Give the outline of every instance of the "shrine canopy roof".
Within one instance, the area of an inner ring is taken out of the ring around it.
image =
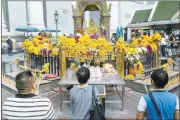
[[[139,10],[135,11],[134,15],[131,21],[131,24],[142,23],[147,22],[149,17],[152,10],[153,9],[147,9],[145,10]]]
[[[178,11],[180,6],[179,1],[159,1],[156,8],[152,18],[151,21],[160,21],[171,20],[171,19]]]

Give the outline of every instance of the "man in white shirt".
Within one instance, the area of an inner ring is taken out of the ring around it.
[[[56,117],[56,115],[54,111],[53,106],[51,102],[48,98],[42,98],[39,96],[35,95],[35,94],[37,90],[37,85],[35,80],[31,72],[29,71],[24,71],[16,76],[15,80],[16,82],[16,87],[18,91],[18,94],[12,97],[7,98],[3,105],[2,114],[3,112],[3,119],[19,119],[17,120],[30,119],[34,120],[41,119],[55,119]]]
[[[164,87],[168,82],[169,77],[166,71],[160,69],[155,71],[151,74],[152,83],[153,87],[153,91],[149,94],[146,94],[143,96],[141,98],[138,105],[138,111],[136,117],[136,119],[140,120],[145,118],[146,117],[148,119],[153,119],[155,120],[159,118],[160,116],[162,119],[166,119],[170,120],[175,119],[179,120],[179,101],[176,95],[172,93],[167,92],[164,88]],[[153,102],[152,96],[154,97],[154,101]],[[158,112],[161,115],[159,116],[158,117]],[[157,104],[157,109],[156,107]],[[156,106],[155,104],[156,102]]]
[[[161,49],[162,57],[166,57],[166,52],[165,51],[167,43],[166,44],[166,39],[164,33],[161,33],[162,38],[161,43]]]

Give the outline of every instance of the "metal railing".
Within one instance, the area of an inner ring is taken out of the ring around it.
[[[155,65],[154,63],[155,55],[156,54],[152,53],[150,54],[141,54],[140,57],[140,61],[142,62],[144,69],[144,74],[147,75],[149,74],[148,70],[149,71],[153,69],[154,69]],[[129,74],[129,70],[130,64],[126,61],[124,61],[124,75],[127,76],[125,75]]]
[[[30,67],[31,69],[35,69],[42,70],[42,68],[45,63],[49,63],[50,64],[49,67],[49,73],[51,74],[55,74],[59,76],[59,56],[46,56],[31,54],[29,54],[31,59],[30,60]]]

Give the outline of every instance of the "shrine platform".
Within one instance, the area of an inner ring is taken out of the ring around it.
[[[126,87],[130,88],[134,91],[142,93],[148,93],[150,92],[152,87],[151,83],[151,79],[150,76],[145,77],[147,78],[141,79],[136,78],[132,80],[127,80],[126,83]],[[179,78],[180,74],[178,71],[171,71],[171,73],[169,73],[169,82],[168,82],[169,84],[166,89],[168,91],[170,91],[180,86],[180,82]]]

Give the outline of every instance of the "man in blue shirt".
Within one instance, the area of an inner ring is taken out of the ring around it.
[[[157,107],[160,112],[162,120],[166,120],[164,119],[171,120],[175,119],[179,120],[179,101],[176,95],[172,93],[167,92],[164,88],[165,86],[168,82],[169,77],[166,71],[162,70],[155,70],[151,75],[151,80],[153,88],[152,94],[157,105]],[[145,118],[145,117],[150,120],[157,120],[158,118],[157,113],[155,107],[150,98],[149,94],[144,94],[146,95],[142,96],[139,102],[138,107],[138,111],[136,117],[136,119],[140,120]]]

